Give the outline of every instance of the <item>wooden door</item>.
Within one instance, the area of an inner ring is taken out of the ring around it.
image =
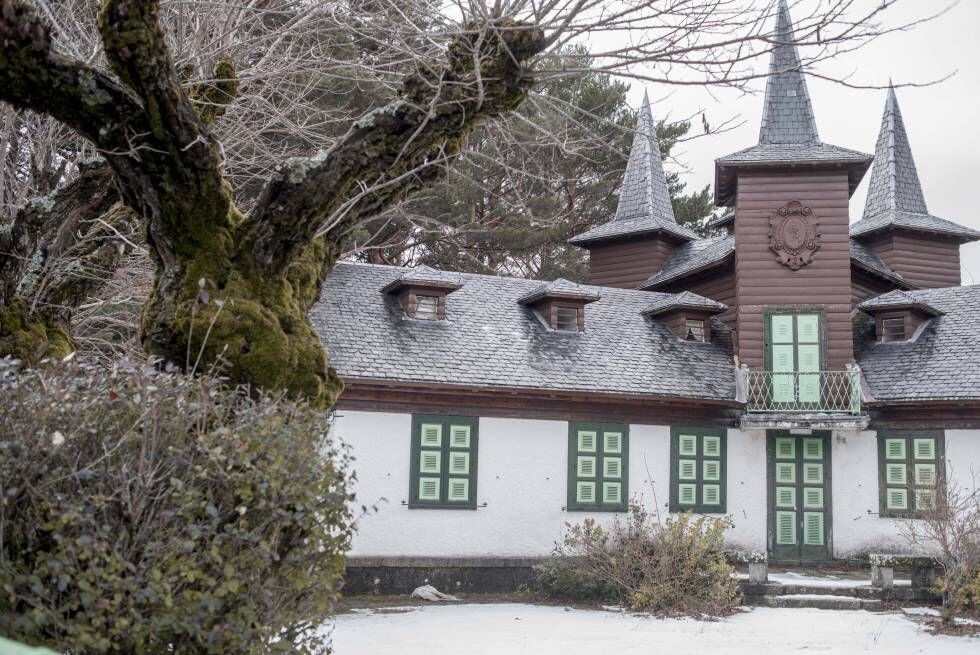
[[[804,435],[794,435],[784,431],[770,431],[767,444],[769,504],[769,549],[771,557],[778,560],[829,560],[831,553],[831,483],[830,432],[820,432]]]

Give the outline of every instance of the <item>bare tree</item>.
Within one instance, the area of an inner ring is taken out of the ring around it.
[[[589,38],[612,46],[587,53],[603,70],[670,84],[709,84],[739,86],[764,73],[758,61],[787,36],[771,31],[776,2],[743,0],[459,0],[419,13],[417,0],[365,0],[361,3],[404,24],[400,33],[375,29],[371,22],[343,25],[357,40],[357,56],[336,65],[339,72],[371,69],[373,79],[398,86],[397,98],[354,121],[346,131],[315,157],[290,157],[277,167],[258,195],[238,197],[226,168],[226,152],[213,119],[232,103],[243,86],[229,57],[191,57],[199,72],[210,65],[210,78],[202,85],[185,85],[174,55],[173,32],[162,28],[160,3],[152,0],[105,0],[98,16],[98,32],[108,72],[53,36],[50,4],[0,0],[0,98],[19,108],[50,116],[93,145],[111,169],[123,201],[143,222],[155,268],[154,284],[142,313],[141,340],[147,353],[184,370],[225,360],[227,374],[235,381],[302,394],[322,405],[330,405],[342,388],[307,317],[325,276],[342,252],[346,239],[364,220],[377,216],[441,177],[477,123],[509,115],[541,80],[582,73],[573,63],[549,69],[547,52]],[[884,0],[861,14],[852,0],[834,0],[797,19],[795,43],[815,46],[804,67],[858,47],[886,31],[875,18],[897,0]],[[2,299],[3,325],[15,328],[1,338],[15,345],[37,328],[22,298],[16,295]],[[315,8],[337,17],[349,4],[303,4],[297,22]],[[385,56],[364,66],[364,53],[383,44]],[[213,25],[214,53],[222,51],[223,25]],[[243,3],[248,9],[274,6],[257,1]],[[281,94],[285,105],[295,89]],[[317,48],[315,41],[295,46]]]

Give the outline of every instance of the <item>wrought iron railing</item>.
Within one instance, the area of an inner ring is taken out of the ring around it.
[[[784,372],[754,371],[743,369],[746,412],[810,413],[819,412],[861,414],[861,403],[860,370],[805,372]]]

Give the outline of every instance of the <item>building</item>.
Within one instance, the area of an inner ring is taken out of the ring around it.
[[[946,480],[973,487],[972,471],[980,465],[980,287],[960,287],[959,245],[980,239],[980,233],[929,214],[895,93],[889,89],[875,156],[821,142],[796,47],[788,40],[774,50],[759,144],[716,160],[716,204],[733,210],[715,222],[723,236],[703,240],[674,220],[648,100],[644,101],[616,212],[610,221],[570,240],[590,252],[590,285],[344,263],[332,272],[312,317],[347,387],[337,406],[337,433],[354,448],[358,503],[382,502],[379,513],[361,519],[352,558],[410,558],[420,566],[505,565],[506,559],[546,556],[569,523],[589,516],[610,522],[634,500],[653,508],[731,516],[730,545],[783,560],[820,560],[908,550],[899,527],[928,509]],[[848,201],[874,161],[864,217],[851,224]],[[782,2],[777,33],[792,35],[789,13]]]

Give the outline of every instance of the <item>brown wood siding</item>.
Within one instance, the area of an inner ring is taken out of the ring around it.
[[[956,240],[946,237],[903,230],[889,230],[873,236],[866,241],[871,247],[892,270],[901,275],[912,284],[924,288],[939,288],[961,285],[960,243]]]
[[[855,307],[863,301],[868,299],[898,288],[896,285],[871,275],[860,269],[852,266],[851,277],[851,289],[852,307]]]
[[[744,172],[739,176],[736,203],[736,255],[737,337],[740,362],[760,371],[765,367],[764,336],[764,314],[767,309],[821,310],[825,313],[824,338],[825,368],[836,370],[853,360],[853,342],[850,315],[852,297],[848,226],[849,187],[847,173]],[[770,218],[776,210],[793,201],[798,201],[812,210],[821,244],[811,263],[796,272],[781,264],[769,247]]]
[[[652,236],[620,241],[612,243],[589,246],[590,258],[588,284],[621,288],[636,289],[650,277],[659,271],[668,257],[672,254],[675,244],[659,236]]]
[[[686,290],[720,302],[728,306],[728,310],[718,317],[734,330],[736,323],[737,300],[734,268],[731,264],[707,271],[696,276],[687,277],[656,290],[668,293],[679,293]]]

